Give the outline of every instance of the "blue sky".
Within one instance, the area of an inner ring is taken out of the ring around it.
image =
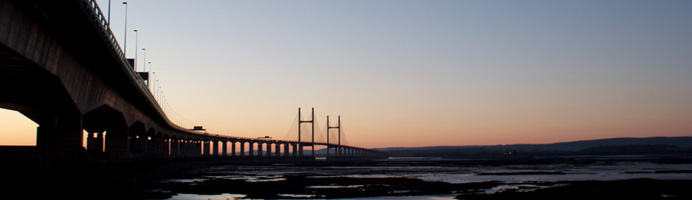
[[[135,57],[135,28],[139,31],[137,46],[146,48],[146,58],[152,65],[168,103],[175,111],[172,118],[190,125],[201,125],[223,134],[251,137],[268,135],[278,138],[285,137],[298,108],[316,107],[318,121],[328,116],[340,115],[349,132],[349,141],[367,147],[532,143],[615,137],[692,136],[692,98],[692,5],[691,1],[384,1],[194,1],[149,0],[145,1],[128,1],[128,56]],[[125,6],[120,1],[113,1],[111,11],[112,28],[119,41],[123,43]],[[98,0],[106,13],[108,1]],[[141,62],[144,53],[140,49],[138,56]]]
[[[146,46],[149,59],[157,72],[167,99],[174,109],[191,121],[233,134],[282,136],[294,118],[296,107],[316,107],[319,119],[327,115],[342,115],[349,126],[351,141],[364,142],[385,146],[386,139],[400,136],[401,141],[390,141],[391,145],[500,143],[543,142],[606,137],[674,135],[689,135],[692,127],[679,118],[692,117],[692,78],[692,3],[685,1],[201,1],[129,1],[128,29],[140,29],[139,47]],[[113,29],[122,33],[123,4],[113,4]],[[373,134],[382,136],[376,143],[365,138]],[[134,34],[129,34],[128,48],[132,47]]]

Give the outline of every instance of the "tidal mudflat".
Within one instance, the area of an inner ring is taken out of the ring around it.
[[[647,197],[644,199],[689,199],[690,191],[683,188],[692,184],[692,161],[687,159],[664,160],[656,159],[621,159],[613,160],[591,159],[553,159],[549,160],[488,160],[484,161],[470,160],[389,160],[358,162],[300,162],[265,164],[257,163],[216,163],[189,169],[154,181],[141,191],[140,196],[145,199],[233,199],[237,198],[260,199],[315,199],[334,198],[369,199],[373,198],[446,199],[582,199],[611,199]]]

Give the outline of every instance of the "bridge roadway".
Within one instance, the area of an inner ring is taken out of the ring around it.
[[[169,120],[142,80],[128,63],[109,27],[104,14],[94,0],[0,0],[0,108],[16,110],[38,124],[36,150],[38,159],[51,160],[97,159],[110,160],[126,160],[169,157],[200,157],[210,155],[222,155],[242,157],[285,157],[302,158],[303,147],[313,145],[307,142],[268,140],[212,135],[197,132],[180,127]],[[339,157],[382,157],[384,153],[354,146],[336,146],[332,144],[315,143],[341,149]],[[83,129],[88,133],[86,149],[83,148]],[[253,155],[255,143],[259,152],[267,151],[264,155]],[[240,145],[240,152],[236,152],[236,145]],[[244,151],[247,145],[247,155],[239,153]]]

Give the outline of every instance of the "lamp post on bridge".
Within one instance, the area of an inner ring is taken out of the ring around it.
[[[146,71],[146,48],[142,48],[143,52],[143,63],[145,63],[143,67],[143,73],[147,74],[146,75],[146,78],[147,88],[149,88],[149,84],[150,80],[148,76],[148,73]]]
[[[135,60],[134,65],[136,66],[133,66],[136,73],[137,71],[138,55],[138,31],[136,28],[134,31],[136,35],[136,45],[135,50],[136,48],[135,55]]]
[[[111,11],[111,0],[109,0],[108,3],[109,4],[108,7],[108,22],[107,20],[108,24],[108,28],[110,31],[110,21],[111,23],[110,19],[111,13],[110,15]]]
[[[156,81],[155,76],[155,72],[151,69],[153,69],[151,63],[152,62],[148,62],[149,66],[150,66],[150,70],[152,74],[152,79],[150,79]],[[151,90],[149,91],[152,91],[152,87],[154,88],[156,87],[156,82],[153,82],[152,85],[153,86],[151,87],[147,88]]]
[[[142,48],[143,52],[143,62],[146,63],[146,48]],[[143,72],[146,72],[146,65],[145,63],[143,70]]]
[[[122,4],[124,4],[126,9],[125,10],[125,28],[124,45],[124,52],[126,58],[127,56],[127,46],[126,48],[127,44],[127,13],[128,7],[127,2],[122,2]]]

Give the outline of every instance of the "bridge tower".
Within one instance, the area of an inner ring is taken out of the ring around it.
[[[327,157],[331,156],[330,155],[330,149],[329,130],[332,129],[337,129],[338,133],[338,145],[337,150],[338,152],[340,148],[341,150],[340,139],[341,127],[340,120],[340,116],[338,116],[338,122],[337,126],[330,126],[329,120],[329,116],[327,116]]]
[[[313,158],[315,154],[314,150],[315,146],[314,135],[314,108],[313,106],[312,111],[311,120],[307,120],[303,121],[302,118],[301,113],[301,109],[299,106],[298,113],[298,122],[299,120],[298,129],[298,144],[299,157],[303,157],[303,147],[301,137],[301,126],[299,126],[303,123],[310,123],[312,127],[311,129],[312,135],[312,154]]]

